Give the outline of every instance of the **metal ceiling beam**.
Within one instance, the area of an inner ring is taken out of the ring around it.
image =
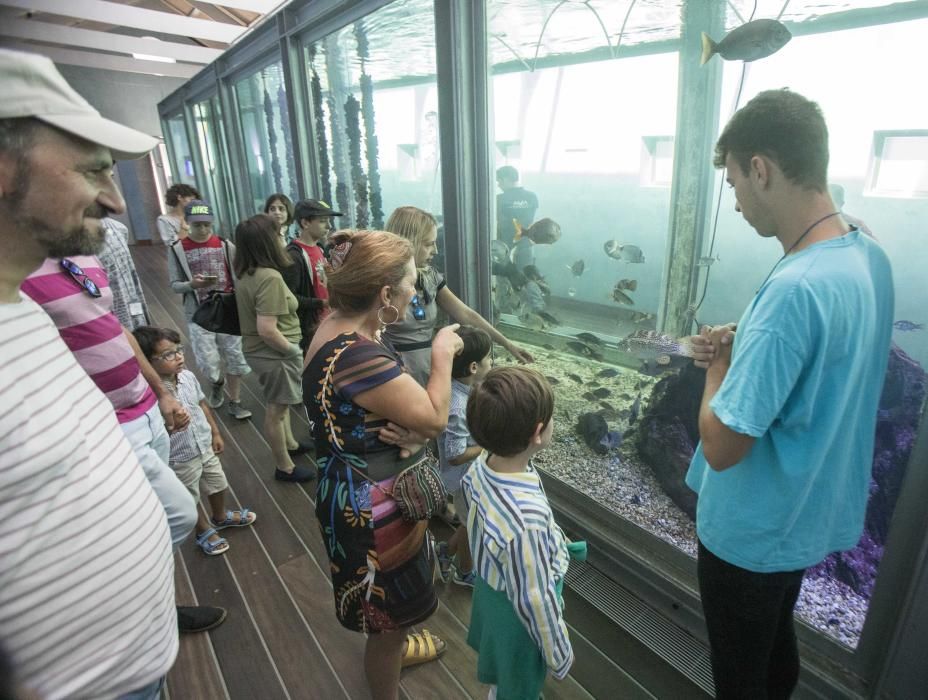
[[[5,19],[0,25],[0,36],[31,40],[76,47],[131,54],[135,53],[165,57],[190,63],[207,64],[218,58],[223,50],[206,48],[192,45],[161,41],[157,39],[132,37],[110,32],[96,31],[32,20],[14,19]]]
[[[289,0],[198,0],[203,3],[226,7],[255,13],[263,15],[270,13],[280,6],[286,3]]]
[[[110,24],[131,27],[175,35],[198,38],[230,43],[242,34],[248,28],[201,19],[193,18],[140,8],[103,0],[0,0],[0,4],[34,12],[43,12]]]
[[[124,72],[129,72],[189,79],[202,70],[202,66],[189,64],[176,64],[148,61],[113,55],[88,52],[20,42],[3,41],[4,48],[40,54],[48,57],[57,63]]]

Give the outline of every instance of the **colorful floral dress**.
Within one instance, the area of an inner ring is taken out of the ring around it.
[[[396,476],[421,455],[400,461],[397,448],[379,441],[378,431],[387,421],[352,402],[355,396],[398,377],[404,371],[400,359],[393,349],[353,333],[340,335],[320,347],[304,372],[304,395],[310,419],[314,422],[314,436],[319,468],[316,498],[316,513],[329,558],[338,620],[348,629],[368,633],[392,631],[422,622],[438,608],[433,582],[433,557],[427,535],[427,521],[411,523],[403,519],[393,499],[388,496]]]

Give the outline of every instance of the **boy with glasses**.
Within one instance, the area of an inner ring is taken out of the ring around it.
[[[229,527],[241,527],[251,525],[256,519],[256,514],[247,508],[226,511],[225,496],[228,486],[218,455],[222,453],[224,445],[218,426],[195,375],[185,368],[183,347],[178,333],[171,329],[144,326],[132,331],[141,349],[159,375],[164,386],[190,414],[190,426],[171,435],[170,465],[196,502],[200,501],[200,482],[205,485],[211,511],[210,521],[198,508],[195,532],[197,544],[206,555],[221,555],[229,549],[228,542],[216,532]]]

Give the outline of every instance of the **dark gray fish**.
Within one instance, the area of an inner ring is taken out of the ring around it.
[[[748,62],[769,56],[778,51],[793,37],[787,27],[777,20],[769,19],[757,19],[744,24],[730,32],[719,42],[715,42],[706,34],[702,32],[702,49],[701,64],[705,64],[715,54],[719,54],[724,60],[740,60]]]
[[[509,262],[509,248],[505,242],[495,239],[490,243],[490,251],[491,261],[499,265],[504,265]]]
[[[582,332],[574,336],[578,339],[588,344],[599,345],[601,346],[603,344],[601,339],[597,336],[593,334],[586,332]]]
[[[607,256],[614,259],[623,261],[627,263],[645,263],[645,258],[640,247],[633,245],[623,245],[617,239],[612,239],[604,244],[603,249]]]
[[[553,345],[546,343],[541,345],[541,347],[545,349],[550,351],[554,351],[556,349]]]
[[[584,413],[578,418],[577,431],[589,448],[597,454],[606,454],[616,440],[615,436],[610,437],[608,426],[605,419],[597,413]],[[618,434],[618,442],[621,442],[621,434]]]
[[[616,283],[616,288],[624,290],[632,291],[632,292],[636,291],[638,282],[637,280],[627,279],[623,279]]]
[[[556,377],[549,375],[545,375],[545,378],[552,386],[560,384],[560,380]]]
[[[579,376],[575,374],[569,373],[567,375],[568,378],[577,383],[584,383],[584,380]]]
[[[516,236],[517,241],[519,237],[525,236],[537,244],[552,244],[558,241],[561,236],[561,228],[559,224],[550,218],[544,218],[535,222],[527,228],[521,231],[521,236]],[[517,230],[521,228],[520,225]]]
[[[556,317],[549,313],[545,311],[538,311],[537,314],[547,325],[554,326],[558,326],[562,324]]]
[[[581,259],[576,261],[572,264],[567,267],[575,277],[580,277],[583,273],[585,269],[585,261]]]
[[[618,370],[611,368],[606,368],[597,373],[596,377],[605,378],[611,378],[619,375],[619,371]]]
[[[630,409],[629,424],[635,422],[639,416],[641,403],[641,393],[636,398]]]
[[[634,323],[641,323],[650,320],[654,318],[654,314],[645,312],[637,311],[632,311],[630,319]]]
[[[612,290],[612,297],[614,301],[621,304],[630,305],[634,305],[634,300],[627,294],[617,286]]]
[[[588,391],[581,395],[583,396],[581,397],[588,401],[596,401],[598,397],[592,392]]]
[[[531,330],[543,330],[545,326],[545,322],[539,315],[532,313],[523,313],[518,316],[520,322],[527,328]]]
[[[569,349],[585,357],[586,357],[598,360],[602,360],[602,354],[598,351],[583,343],[575,341],[569,341],[565,344]]]
[[[607,398],[611,396],[611,392],[607,389],[603,387],[593,389],[592,394],[598,399],[603,399]]]

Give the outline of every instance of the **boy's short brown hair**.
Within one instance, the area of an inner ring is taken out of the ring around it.
[[[504,457],[516,455],[527,448],[539,424],[546,427],[553,415],[554,396],[550,385],[543,375],[536,371],[525,367],[512,366],[492,369],[480,385],[473,389],[468,400],[466,416],[470,433],[477,444],[494,454]]]

